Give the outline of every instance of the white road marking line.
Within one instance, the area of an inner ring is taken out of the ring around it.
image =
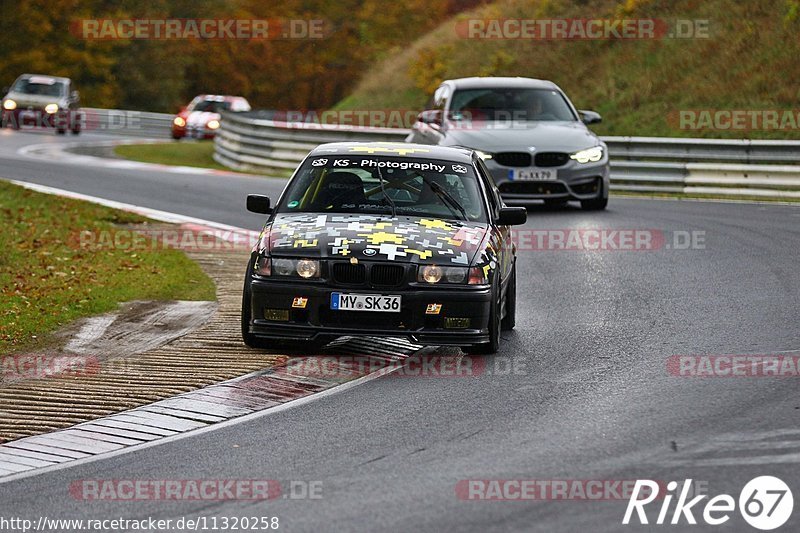
[[[182,174],[225,175],[258,179],[270,178],[269,176],[249,174],[208,168],[158,164],[72,153],[65,151],[70,148],[89,147],[108,147],[122,145],[149,144],[162,144],[170,142],[163,139],[147,138],[143,139],[127,139],[85,142],[57,143],[48,143],[29,145],[18,149],[17,153],[26,157],[42,160],[51,164],[62,163],[81,165],[88,165],[116,169],[130,169],[159,171]]]
[[[11,183],[38,192],[91,202],[108,207],[141,215],[154,220],[171,223],[188,223],[199,224],[217,229],[239,233],[249,233],[251,230],[188,216],[115,201],[42,185],[16,180],[7,180]]]

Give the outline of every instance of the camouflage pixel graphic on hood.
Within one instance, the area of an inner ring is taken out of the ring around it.
[[[396,217],[365,215],[321,214],[299,214],[295,215],[278,215],[267,228],[268,246],[272,255],[304,255],[312,257],[348,259],[354,257],[361,259],[376,259],[420,263],[448,263],[465,266],[469,265],[481,245],[487,230],[487,224],[418,217]]]

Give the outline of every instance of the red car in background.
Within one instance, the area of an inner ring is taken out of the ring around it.
[[[245,97],[221,95],[200,95],[195,98],[177,114],[172,123],[172,138],[179,139],[186,137],[204,139],[212,139],[220,126],[220,111],[244,112],[252,109]]]

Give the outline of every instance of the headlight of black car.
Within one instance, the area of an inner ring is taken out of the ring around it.
[[[254,266],[254,273],[259,276],[272,277],[299,277],[305,279],[319,278],[321,270],[319,261],[310,259],[299,259],[271,258],[263,255],[259,255]]]
[[[487,282],[481,267],[460,267],[429,265],[425,265],[418,268],[417,282],[432,284],[483,284]]]

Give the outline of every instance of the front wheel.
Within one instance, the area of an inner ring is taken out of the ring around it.
[[[514,329],[515,325],[516,305],[516,265],[514,265],[506,292],[505,307],[505,315],[502,320],[501,325],[501,329],[507,331]]]

